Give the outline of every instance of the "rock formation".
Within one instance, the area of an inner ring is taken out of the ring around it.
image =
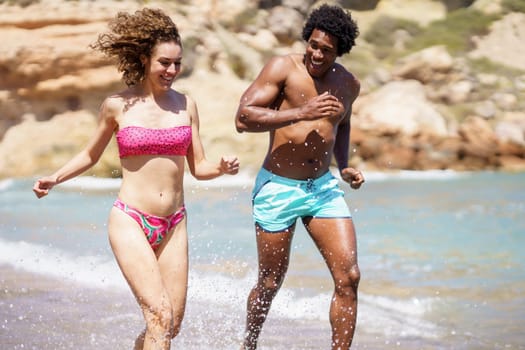
[[[441,44],[402,56],[391,63],[362,61],[361,65],[379,64],[361,77],[362,92],[355,105],[352,122],[351,163],[364,169],[383,170],[410,169],[502,170],[525,171],[525,13],[503,13],[491,26],[488,34],[471,38],[473,47],[467,56],[454,56]],[[0,31],[3,41],[0,51],[0,177],[30,177],[54,170],[82,148],[96,126],[98,107],[105,96],[124,87],[112,63],[88,47],[118,11],[138,9],[142,4],[132,0],[116,0],[100,1],[35,0],[0,2]],[[201,134],[208,158],[213,159],[223,154],[238,153],[245,168],[257,167],[262,160],[267,144],[267,134],[236,134],[233,121],[239,97],[270,55],[304,51],[300,35],[302,23],[310,8],[322,1],[265,0],[204,0],[180,1],[149,1],[147,6],[162,8],[174,18],[182,33],[185,50],[183,76],[174,84],[176,88],[191,95],[197,102],[201,118]],[[350,8],[363,34],[379,14],[406,16],[412,0],[383,0],[379,1],[336,1]],[[432,11],[420,12],[419,23],[424,26],[447,13],[453,7],[470,6],[488,12],[501,11],[501,2],[443,1],[419,0],[416,7],[428,6]],[[100,163],[89,172],[98,176],[119,176],[119,165],[115,146],[112,142]],[[486,59],[513,69],[518,73],[512,77],[475,71],[468,65],[471,59]],[[357,45],[343,62],[351,71],[374,49],[360,36]],[[403,50],[411,35],[400,32],[395,50]]]

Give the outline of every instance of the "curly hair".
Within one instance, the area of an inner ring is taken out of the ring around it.
[[[359,30],[356,23],[352,18],[349,12],[338,6],[332,6],[324,4],[311,12],[303,28],[302,37],[305,41],[308,41],[314,29],[318,29],[330,34],[338,38],[337,51],[338,56],[348,53],[355,44],[355,40],[359,34]]]
[[[150,57],[154,46],[159,43],[173,41],[182,46],[181,39],[177,27],[171,19],[162,10],[156,9],[145,8],[132,14],[125,12],[119,12],[114,19],[109,22],[109,31],[99,35],[95,43],[91,44],[90,47],[103,53],[107,56],[116,59],[118,63],[118,71],[122,73],[122,78],[128,87],[135,85],[144,79],[145,72],[145,68],[141,60],[143,56]]]

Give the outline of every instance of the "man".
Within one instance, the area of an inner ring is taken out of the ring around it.
[[[259,262],[258,280],[248,296],[246,333],[244,350],[256,349],[258,337],[273,300],[283,282],[288,267],[291,244],[297,218],[301,218],[304,225],[325,260],[334,282],[335,288],[330,308],[330,321],[332,329],[332,349],[349,349],[353,338],[357,313],[357,291],[360,275],[357,260],[355,231],[351,215],[337,180],[328,169],[334,155],[342,179],[356,190],[365,181],[362,173],[348,166],[351,105],[359,94],[360,82],[341,65],[336,62],[336,58],[350,51],[359,32],[349,13],[337,6],[322,5],[311,13],[303,29],[303,38],[307,43],[306,54],[292,54],[272,58],[242,96],[236,117],[237,132],[269,132],[270,145],[253,190],[253,207]]]

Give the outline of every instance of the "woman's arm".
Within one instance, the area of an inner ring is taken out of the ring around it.
[[[117,125],[115,119],[114,106],[112,109],[110,99],[106,99],[100,109],[98,126],[94,134],[91,138],[86,147],[52,175],[41,178],[35,182],[33,190],[37,197],[40,198],[48,194],[53,187],[58,184],[64,182],[81,174],[97,163],[110,140]]]
[[[215,178],[224,174],[228,174],[233,175],[237,173],[239,169],[239,162],[236,156],[231,156],[229,157],[223,156],[219,163],[212,163],[206,159],[199,132],[199,117],[196,104],[192,99],[187,96],[187,108],[191,119],[192,133],[192,142],[188,150],[187,157],[188,166],[192,175],[199,180],[207,180]]]

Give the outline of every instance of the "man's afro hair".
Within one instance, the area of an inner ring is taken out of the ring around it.
[[[356,23],[352,18],[349,12],[338,6],[333,6],[324,4],[311,12],[303,28],[302,37],[305,41],[308,41],[314,29],[318,29],[330,34],[338,38],[338,43],[337,52],[338,56],[348,53],[355,44],[355,40],[359,34],[359,30]]]

